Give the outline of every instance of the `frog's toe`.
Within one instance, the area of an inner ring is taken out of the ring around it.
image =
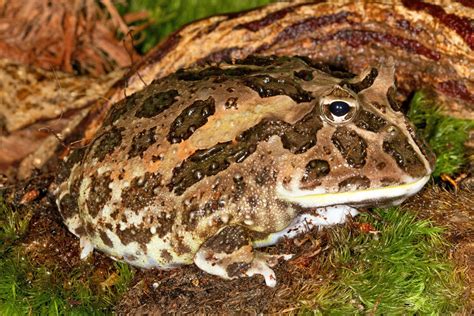
[[[263,276],[265,280],[266,285],[273,288],[276,284],[276,277],[274,271],[270,268],[277,264],[279,259],[287,260],[291,259],[293,255],[289,254],[281,255],[271,255],[264,253],[256,251],[255,255],[250,267],[244,272],[246,276],[251,276],[259,274]]]
[[[254,251],[252,243],[247,230],[240,226],[226,226],[215,235],[202,244],[194,258],[194,262],[199,268],[208,273],[219,276],[226,279],[231,279],[245,276],[249,277],[259,274],[263,276],[267,285],[273,287],[276,283],[275,272],[270,268],[275,265],[280,258],[289,259],[292,255],[270,255]]]
[[[86,258],[93,252],[94,246],[88,237],[82,236],[80,239],[80,246],[81,250],[80,257],[81,259],[85,259]]]

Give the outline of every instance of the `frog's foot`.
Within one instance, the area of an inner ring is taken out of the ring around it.
[[[249,277],[259,274],[263,276],[267,286],[274,287],[276,284],[276,277],[274,271],[270,268],[278,263],[278,259],[282,258],[286,260],[290,259],[292,255],[271,255],[255,251],[246,229],[240,226],[226,226],[215,235],[202,244],[194,258],[194,262],[199,268],[208,273],[219,276],[226,279],[232,279],[245,276]]]
[[[250,277],[254,275],[260,274],[264,277],[266,285],[273,288],[276,284],[276,277],[274,271],[270,268],[277,264],[280,259],[289,260],[294,256],[292,254],[276,255],[271,255],[258,251],[254,251],[254,258],[252,262],[250,267],[244,272],[244,275]]]

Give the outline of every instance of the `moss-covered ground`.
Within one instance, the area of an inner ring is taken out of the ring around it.
[[[0,190],[0,315],[51,315],[68,314],[79,315],[139,312],[146,306],[176,313],[199,311],[206,312],[283,312],[301,314],[428,314],[469,313],[466,268],[472,262],[452,259],[461,242],[473,243],[468,236],[473,230],[467,226],[450,225],[450,219],[445,216],[456,201],[469,201],[469,193],[458,192],[442,183],[440,176],[446,174],[454,178],[465,170],[468,163],[464,146],[469,131],[474,128],[473,122],[449,117],[439,111],[426,93],[418,92],[412,99],[408,115],[426,138],[437,155],[437,164],[426,198],[421,194],[400,208],[368,210],[345,225],[302,236],[298,240],[298,245],[289,241],[267,250],[277,252],[286,251],[296,253],[296,258],[276,268],[280,284],[274,289],[266,288],[260,278],[225,281],[207,275],[190,266],[170,271],[141,271],[122,263],[117,263],[97,253],[88,261],[78,260],[78,242],[62,224],[50,196],[44,194],[38,202],[28,205],[20,205],[10,189]],[[213,13],[241,10],[270,1],[205,1],[191,0],[169,1],[140,0],[119,8],[123,12],[147,10],[156,23],[146,34],[139,47],[144,53],[166,34],[187,22]],[[460,202],[459,209],[465,205],[468,223],[472,206]],[[452,217],[463,213],[454,211]]]

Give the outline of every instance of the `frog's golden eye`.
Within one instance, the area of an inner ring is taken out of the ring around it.
[[[337,124],[350,122],[355,116],[358,107],[358,103],[354,100],[344,100],[340,99],[330,100],[326,99],[321,101],[321,113],[323,119],[330,123]]]

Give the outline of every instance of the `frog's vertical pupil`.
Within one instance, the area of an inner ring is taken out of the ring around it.
[[[329,105],[329,109],[332,114],[339,117],[342,116],[346,115],[349,111],[350,109],[350,105],[347,103],[343,101],[334,101]]]

